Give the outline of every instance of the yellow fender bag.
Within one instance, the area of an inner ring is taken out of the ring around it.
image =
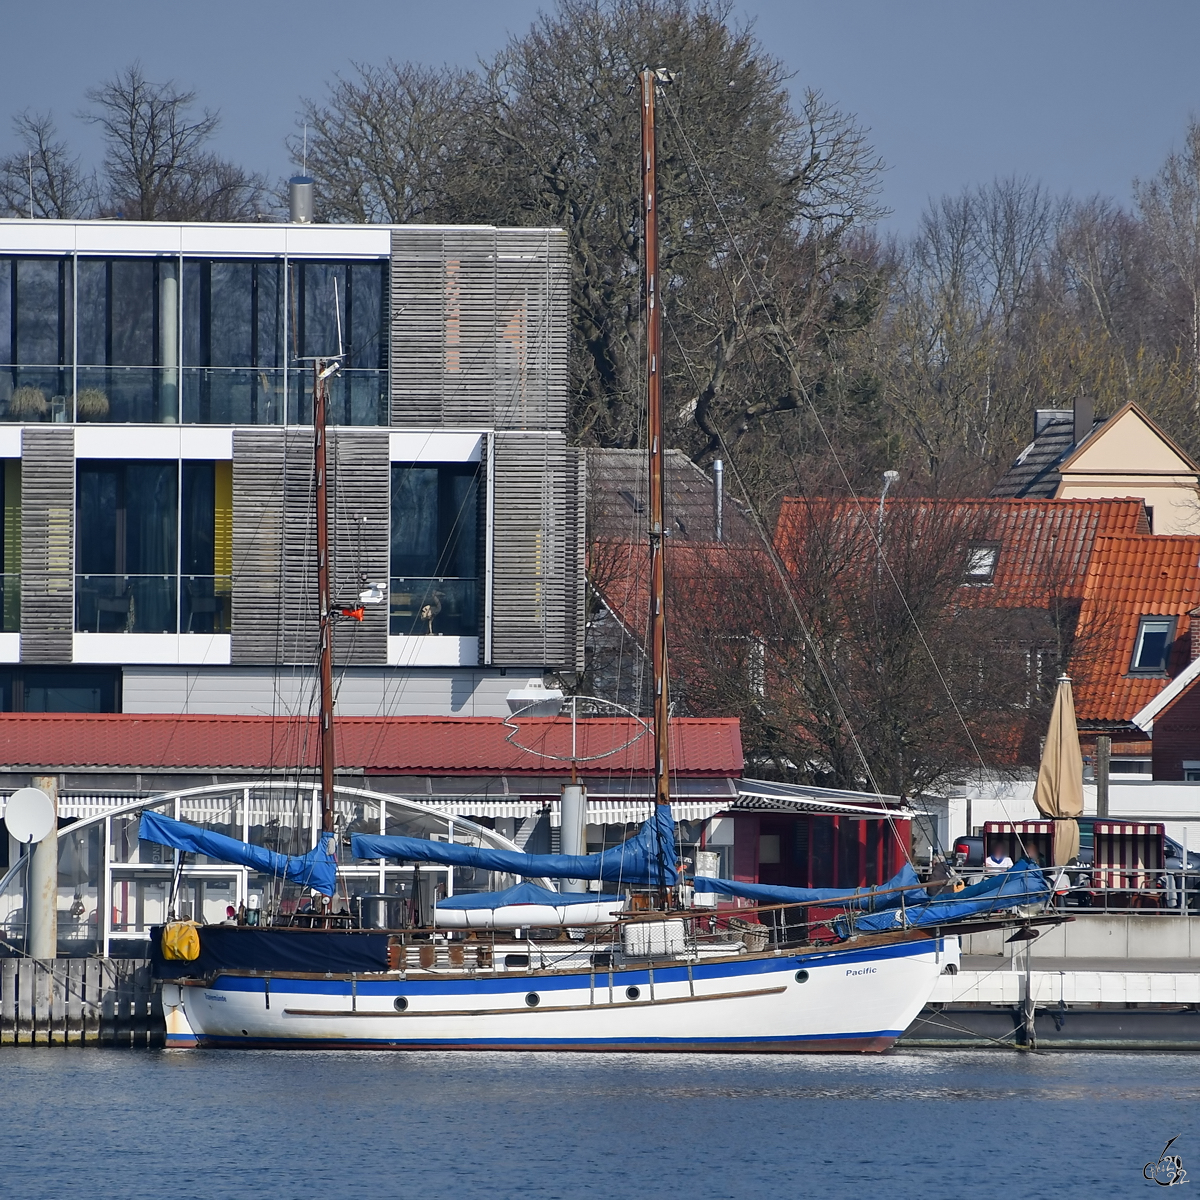
[[[175,921],[167,924],[163,929],[161,940],[163,958],[169,961],[195,961],[200,955],[200,942],[197,923],[193,921]]]

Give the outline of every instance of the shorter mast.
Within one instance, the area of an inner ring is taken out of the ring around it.
[[[669,695],[667,669],[664,550],[665,525],[664,520],[663,420],[661,386],[661,334],[658,295],[658,245],[656,181],[655,96],[659,72],[648,67],[641,72],[643,188],[645,243],[644,277],[646,316],[648,433],[650,521],[650,625],[653,679],[653,726],[655,750],[655,801],[658,806],[670,805]]]
[[[320,753],[322,832],[334,832],[334,782],[335,756],[333,714],[332,649],[334,618],[329,579],[329,549],[327,487],[326,426],[327,414],[327,377],[336,364],[327,367],[325,360],[315,359],[314,364],[313,400],[315,499],[316,509],[318,602],[320,617],[320,644],[319,667],[320,693]]]

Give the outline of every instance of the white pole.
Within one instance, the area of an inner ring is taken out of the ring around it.
[[[560,848],[563,854],[580,855],[586,852],[586,790],[582,785],[572,784],[562,787],[561,806]],[[571,893],[582,893],[588,889],[584,880],[568,879],[562,882],[561,891]]]
[[[54,959],[57,955],[58,844],[56,819],[52,830],[33,847],[28,878],[29,928],[28,955],[35,959]],[[56,776],[34,776],[32,785],[47,794],[57,818],[58,783]]]

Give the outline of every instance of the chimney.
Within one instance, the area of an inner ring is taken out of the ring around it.
[[[723,459],[715,459],[713,463],[713,506],[714,528],[714,540],[718,542],[723,541]]]
[[[309,224],[313,222],[314,203],[313,194],[314,180],[310,177],[301,175],[291,178],[288,185],[289,197],[289,219],[291,223],[302,224]]]
[[[1077,446],[1089,435],[1093,427],[1094,409],[1094,402],[1092,398],[1080,396],[1074,402],[1074,434],[1073,443]]]

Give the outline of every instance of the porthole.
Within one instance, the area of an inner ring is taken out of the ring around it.
[[[809,972],[806,970],[798,970],[795,974],[795,979],[797,983],[804,983],[808,981],[809,977]]]
[[[628,1000],[635,1001],[640,998],[640,989],[636,986],[628,986],[625,993]]]
[[[393,1004],[394,1008],[397,1012],[405,1012],[410,1004],[407,998],[403,996],[397,996],[394,1000]]]
[[[540,996],[534,992],[526,993],[525,1000],[526,1005],[532,1008],[537,1007],[540,1003]]]

